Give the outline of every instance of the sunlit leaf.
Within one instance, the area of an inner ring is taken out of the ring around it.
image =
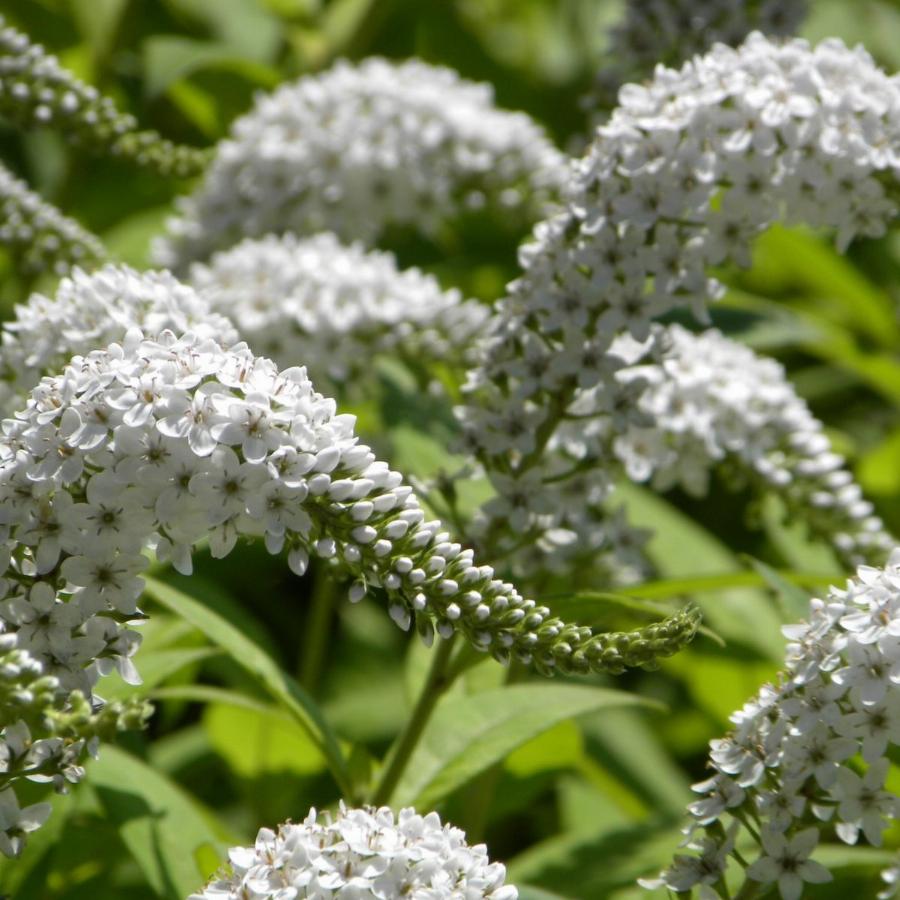
[[[429,809],[442,798],[519,747],[560,722],[598,709],[650,705],[650,701],[622,691],[588,687],[535,682],[480,692],[474,695],[446,697],[437,707],[426,727],[393,795],[393,802],[398,805],[413,804]]]

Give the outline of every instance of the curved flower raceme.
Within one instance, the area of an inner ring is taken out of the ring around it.
[[[856,235],[878,235],[894,216],[900,130],[900,82],[878,70],[869,56],[831,39],[812,49],[804,40],[776,44],[755,33],[737,51],[721,45],[677,71],[659,69],[650,85],[624,87],[618,108],[573,174],[566,211],[537,226],[533,241],[521,249],[522,274],[499,305],[493,331],[482,347],[482,364],[469,374],[470,404],[459,412],[467,429],[467,442],[489,471],[504,473],[507,499],[527,480],[535,504],[544,502],[531,485],[550,485],[557,494],[565,493],[565,482],[593,470],[594,493],[609,491],[608,438],[647,423],[638,399],[644,386],[635,378],[623,392],[620,371],[637,360],[623,357],[616,339],[625,334],[642,343],[650,336],[653,318],[685,304],[701,315],[722,288],[705,273],[711,265],[749,262],[750,241],[779,217],[835,230],[842,248]],[[839,542],[880,551],[880,541],[870,542],[868,514],[842,524]]]
[[[174,144],[153,131],[140,130],[135,118],[116,109],[115,104],[61,66],[57,58],[30,40],[27,35],[6,24],[0,15],[0,114],[23,126],[44,126],[58,128],[75,141],[159,170],[164,174],[184,176],[200,173],[208,161],[207,151]]]
[[[400,271],[392,254],[365,250],[359,245],[344,246],[333,235],[325,233],[304,240],[290,234],[245,241],[230,250],[217,253],[208,265],[194,264],[189,280],[213,307],[229,317],[252,348],[285,366],[303,362],[317,386],[351,383],[371,362],[373,353],[391,353],[413,361],[442,359],[461,364],[470,359],[473,342],[483,331],[490,311],[476,300],[464,301],[457,290],[442,291],[436,279],[415,269]]]
[[[387,225],[410,225],[427,233],[466,210],[498,205],[507,217],[517,212],[529,219],[560,186],[565,176],[566,158],[555,149],[541,129],[525,115],[496,109],[490,86],[464,81],[453,71],[412,60],[398,64],[373,57],[355,66],[343,61],[321,75],[306,77],[259,98],[254,109],[234,123],[230,138],[221,143],[198,191],[180,200],[178,217],[169,222],[169,237],[156,245],[156,261],[176,270],[242,238],[289,231],[304,235],[329,229],[344,239],[375,239]]]
[[[254,847],[237,847],[229,851],[229,870],[187,900],[275,900],[280,897],[309,898],[349,896],[382,900],[517,900],[517,888],[504,884],[507,872],[502,864],[490,862],[485,845],[468,846],[463,831],[441,821],[436,812],[422,816],[409,807],[395,815],[388,807],[349,809],[342,805],[336,817],[318,815],[314,808],[301,823],[285,823],[276,831],[260,829]]]
[[[105,258],[106,253],[99,239],[74,220],[66,216],[55,207],[45,201],[0,163],[0,243],[13,249],[16,255],[16,263],[26,271],[37,272],[48,270],[61,274],[74,264],[84,264]]]
[[[695,335],[679,325],[655,326],[650,341],[640,344],[628,337],[618,338],[612,349],[618,359],[637,362],[618,370],[613,404],[606,386],[580,391],[569,418],[561,423],[545,454],[545,464],[555,463],[572,476],[540,482],[534,473],[512,485],[501,472],[491,475],[499,496],[484,507],[477,525],[481,532],[509,532],[501,542],[520,541],[530,525],[536,539],[516,555],[517,562],[568,570],[588,555],[594,569],[603,568],[607,577],[627,580],[642,572],[639,554],[643,542],[622,516],[610,517],[604,506],[613,490],[606,471],[575,472],[586,437],[606,444],[606,459],[616,459],[633,482],[648,482],[661,492],[677,485],[694,495],[705,495],[714,470],[739,486],[749,483],[776,490],[813,533],[824,536],[851,565],[889,553],[892,539],[824,434],[823,427],[797,395],[782,366],[711,329]],[[619,427],[610,429],[605,415],[616,405],[636,415],[623,416]]]
[[[628,0],[623,19],[609,31],[609,51],[614,63],[601,67],[590,104],[608,108],[615,105],[616,94],[623,83],[641,80],[652,74],[657,65],[674,66],[710,49],[715,43],[737,46],[752,32],[757,31],[770,36],[794,34],[807,13],[807,0],[648,0]]]
[[[0,527],[4,538],[0,614],[18,649],[27,650],[58,683],[60,695],[75,691],[90,699],[98,677],[116,667],[125,679],[137,678],[131,659],[140,641],[129,625],[141,616],[138,606],[147,547],[185,573],[190,573],[192,545],[207,537],[214,557],[227,555],[240,537],[262,537],[270,553],[284,553],[293,571],[303,574],[311,554],[334,560],[355,578],[350,598],[359,600],[370,586],[380,586],[388,596],[391,616],[404,629],[414,622],[425,640],[459,631],[476,647],[504,661],[512,655],[544,672],[621,671],[627,666],[651,667],[692,639],[699,615],[691,608],[637,632],[595,634],[588,628],[562,622],[503,582],[425,516],[410,488],[353,436],[353,417],[336,414],[334,402],[315,392],[302,368],[279,370],[271,361],[255,357],[243,343],[226,349],[213,338],[165,331],[149,340],[135,327],[119,343],[74,359],[60,375],[45,377],[33,390],[26,407],[4,422],[0,448]]]
[[[644,425],[631,424],[612,439],[612,449],[634,481],[650,481],[661,490],[679,484],[693,494],[706,494],[710,471],[717,466],[739,482],[754,479],[779,491],[790,509],[803,512],[803,519],[813,531],[828,537],[844,557],[855,562],[889,552],[893,542],[839,456],[833,452],[821,425],[798,396],[779,362],[759,356],[713,329],[697,335],[675,325],[656,331],[653,360],[621,370],[619,380],[626,387],[639,379],[643,386],[637,408],[647,416]]]
[[[206,301],[191,288],[180,283],[168,272],[137,272],[124,265],[107,265],[89,275],[78,269],[60,283],[53,298],[34,293],[25,304],[15,306],[15,319],[3,323],[0,343],[0,415],[10,415],[25,405],[28,394],[43,376],[61,371],[72,357],[123,339],[130,328],[139,328],[146,337],[156,337],[166,329],[179,333],[190,331],[199,336],[216,338],[225,345],[238,341],[237,333],[229,320],[211,311]]]
[[[756,698],[731,717],[736,729],[728,737],[710,743],[712,777],[693,788],[703,796],[689,807],[694,820],[688,846],[700,854],[676,856],[674,865],[648,886],[663,885],[680,892],[702,884],[714,892],[729,863],[737,835],[751,819],[758,826],[758,857],[745,872],[750,880],[770,885],[776,882],[784,900],[800,897],[803,883],[828,880],[830,874],[810,858],[825,827],[848,844],[864,841],[880,847],[883,829],[900,811],[900,799],[885,787],[890,749],[900,742],[900,551],[895,551],[884,569],[861,567],[844,590],[832,589],[825,600],[812,600],[808,622],[784,628],[789,641],[785,669],[776,684],[764,686]],[[886,880],[892,883],[897,877],[888,871]]]

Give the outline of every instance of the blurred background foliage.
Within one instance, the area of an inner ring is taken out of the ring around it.
[[[677,844],[690,784],[703,776],[706,743],[728,728],[728,716],[775,673],[783,652],[780,624],[802,615],[807,596],[844,575],[830,553],[784,521],[777,496],[758,503],[717,488],[705,500],[622,487],[631,519],[656,533],[649,547],[659,578],[628,593],[641,605],[693,596],[724,645],[706,637],[655,672],[546,684],[514,668],[515,691],[499,690],[508,675],[490,660],[475,666],[441,703],[396,802],[421,800],[467,830],[472,841],[487,840],[493,857],[505,860],[524,900],[640,897],[633,879],[663,865]],[[362,787],[404,722],[427,665],[428,652],[396,630],[375,599],[350,607],[322,565],[300,581],[258,547],[244,546],[222,562],[200,556],[191,580],[158,571],[146,607],[151,614],[138,664],[157,710],[149,731],[106,748],[74,795],[56,798],[50,823],[33,837],[21,861],[0,864],[0,890],[22,900],[181,899],[213,871],[229,842],[249,843],[257,828],[336,803],[338,794],[321,757],[298,724],[294,684],[301,684],[321,707],[347,752],[353,783]],[[338,57],[417,56],[493,84],[500,105],[525,110],[545,125],[562,148],[579,146],[587,125],[581,99],[607,57],[606,28],[620,15],[620,3],[591,0],[1,0],[2,14],[148,126],[179,142],[206,147],[221,138],[257,92],[325,67]],[[900,534],[900,237],[897,232],[838,256],[825,239],[801,230],[776,229],[759,240],[751,271],[723,273],[732,290],[713,314],[718,327],[782,361],[894,532]],[[53,132],[0,129],[0,157],[47,198],[102,236],[114,258],[140,266],[183,184],[68,146]],[[363,435],[399,469],[424,479],[460,465],[447,449],[453,421],[398,365],[383,365],[372,376],[381,382],[380,401],[354,406]],[[474,295],[494,300],[514,271],[516,236],[497,236],[474,219],[432,243],[399,233],[388,242],[403,264],[420,264]],[[890,72],[900,69],[900,3],[871,0],[814,0],[804,34],[862,42]],[[809,889],[814,897],[874,896],[878,871],[900,842],[896,828],[882,850],[826,846],[820,857],[837,873],[834,883]],[[0,302],[5,315],[35,287],[52,291],[52,281],[24,283],[0,256]],[[581,618],[609,616],[607,600],[580,609]],[[597,689],[627,688],[644,709]],[[102,694],[118,697],[133,689],[107,678]]]

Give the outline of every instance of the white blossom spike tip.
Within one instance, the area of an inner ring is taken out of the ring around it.
[[[203,312],[191,291],[180,292],[168,276],[142,276],[112,268],[91,279],[79,277],[64,285],[61,293],[90,308],[92,289],[97,310],[120,313],[114,298],[146,299],[144,310],[135,302],[125,315],[138,318],[120,341],[73,359],[59,374],[46,376],[33,389],[24,407],[3,421],[0,439],[0,534],[3,560],[0,581],[0,619],[14,648],[29,653],[54,685],[52,695],[66,709],[91,702],[98,678],[116,668],[127,681],[138,677],[131,659],[140,643],[131,625],[143,616],[138,607],[147,548],[185,574],[190,572],[192,547],[205,538],[214,557],[225,557],[241,538],[263,539],[270,553],[283,554],[295,572],[303,573],[311,555],[333,560],[352,580],[384,590],[392,617],[405,629],[416,623],[420,633],[461,634],[476,647],[506,662],[512,655],[544,672],[622,671],[627,666],[651,667],[693,639],[699,619],[692,607],[636,632],[594,633],[590,628],[564,623],[499,579],[425,515],[411,489],[354,436],[354,417],[336,413],[335,402],[315,392],[302,367],[281,370],[240,343],[224,348],[205,322],[181,336],[159,327]],[[45,720],[30,724],[26,741],[52,740]],[[171,308],[158,295],[173,290]]]

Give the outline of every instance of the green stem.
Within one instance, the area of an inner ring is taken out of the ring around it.
[[[746,877],[745,880],[738,892],[734,896],[734,900],[755,900],[753,899],[759,897],[768,892],[767,887],[761,882]]]
[[[465,809],[462,826],[470,843],[477,843],[483,840],[488,823],[489,815],[494,803],[494,798],[503,773],[503,761],[495,764],[476,778],[466,791]],[[521,681],[528,670],[521,664],[512,659],[505,675],[504,685],[508,685]]]
[[[310,694],[314,694],[322,671],[326,651],[330,645],[329,635],[333,612],[335,583],[329,572],[322,568],[316,574],[311,600],[311,604],[302,643],[301,657],[299,663],[298,679],[302,685]]]
[[[387,760],[379,781],[372,794],[371,803],[376,806],[387,804],[391,797],[403,773],[439,699],[453,682],[448,676],[448,666],[457,635],[455,634],[448,639],[440,639],[433,655],[427,676],[412,713],[403,730],[390,750]]]

